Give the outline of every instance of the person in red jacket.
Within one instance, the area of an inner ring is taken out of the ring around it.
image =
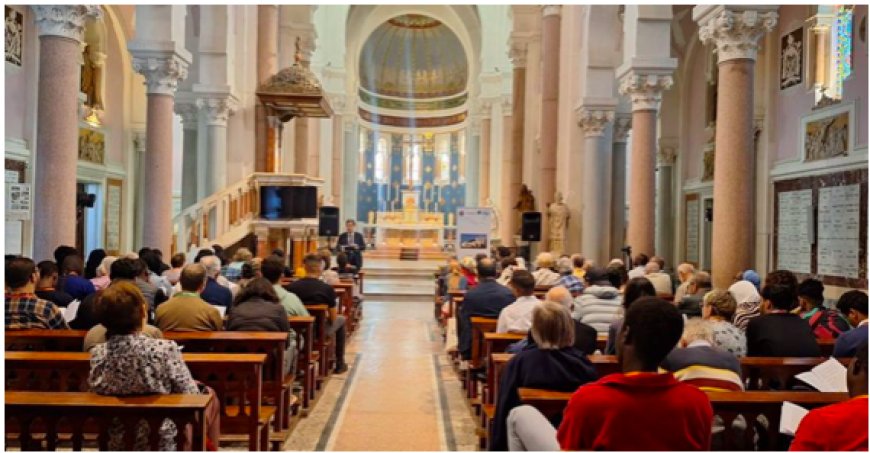
[[[852,360],[847,373],[847,386],[851,399],[846,401],[812,410],[805,416],[799,425],[794,439],[790,447],[790,451],[868,451],[868,344],[865,339]]]
[[[570,399],[557,433],[557,439],[562,450],[630,450],[693,451],[710,449],[713,412],[709,399],[702,391],[693,386],[679,382],[669,373],[657,373],[659,365],[680,339],[683,329],[683,319],[673,304],[654,297],[645,297],[635,302],[627,311],[617,338],[617,353],[623,372],[607,376],[595,382],[581,386]]]

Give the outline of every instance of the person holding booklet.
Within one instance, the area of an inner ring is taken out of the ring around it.
[[[812,410],[801,420],[790,448],[791,451],[868,451],[868,344],[865,340],[853,358],[846,374],[846,383],[850,399],[846,401]]]

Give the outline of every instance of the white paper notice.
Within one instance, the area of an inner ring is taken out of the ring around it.
[[[116,251],[120,250],[121,215],[121,186],[111,185],[107,186],[106,217],[105,225],[106,227],[106,249],[112,251]]]
[[[697,199],[686,201],[686,260],[695,263],[699,263],[699,249],[700,201]]]
[[[801,406],[788,402],[784,402],[782,406],[782,410],[779,429],[780,433],[794,436],[800,423],[809,411]]]
[[[821,275],[858,278],[859,264],[858,252],[859,248],[859,229],[860,189],[859,185],[820,188],[819,192],[818,227],[818,250],[817,273]]]
[[[779,192],[778,209],[777,242],[777,269],[788,270],[800,273],[811,273],[811,250],[810,225],[812,209],[812,189]]]
[[[7,221],[5,223],[5,249],[4,253],[15,255],[22,254],[22,222],[18,220]]]

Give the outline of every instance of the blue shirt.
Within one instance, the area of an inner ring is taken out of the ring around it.
[[[96,291],[94,286],[89,280],[77,275],[69,275],[64,278],[63,291],[70,295],[75,299],[82,300],[87,296],[95,292]]]
[[[854,357],[860,345],[868,341],[868,324],[865,323],[849,331],[842,333],[836,340],[833,352],[833,357]]]
[[[483,279],[475,288],[468,290],[460,307],[457,322],[458,346],[463,358],[467,360],[471,358],[471,323],[470,318],[475,316],[493,318],[498,318],[503,308],[513,303],[516,299],[511,290],[492,279]]]
[[[233,299],[231,291],[227,288],[221,285],[213,278],[208,278],[205,288],[200,295],[203,300],[212,305],[221,306],[226,307],[228,312],[232,305]]]

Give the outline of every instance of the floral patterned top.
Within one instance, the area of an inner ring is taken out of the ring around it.
[[[200,390],[183,360],[178,345],[171,340],[153,339],[139,332],[129,335],[117,335],[109,337],[107,342],[94,346],[91,351],[89,384],[92,391],[104,395],[174,394],[199,394]],[[178,428],[169,420],[165,420],[160,429],[160,451],[171,451],[176,449],[175,440]],[[123,450],[123,427],[118,421],[110,429],[109,450]],[[142,451],[148,449],[148,424],[143,420],[137,428],[135,449]]]
[[[746,338],[744,332],[729,322],[724,320],[711,320],[710,321],[714,345],[731,353],[739,358],[745,357],[747,352]]]

